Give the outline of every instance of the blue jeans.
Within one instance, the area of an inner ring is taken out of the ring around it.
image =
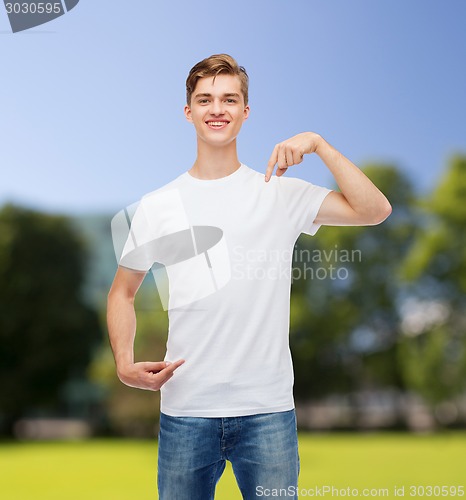
[[[173,417],[162,413],[160,417],[160,427],[158,447],[158,488],[160,500],[210,500],[214,498],[215,487],[225,468],[226,460],[230,461],[240,490],[244,500],[272,497],[272,490],[278,491],[272,498],[281,497],[291,499],[297,498],[296,494],[299,470],[299,460],[295,410],[288,411],[237,417],[211,418],[189,417]]]

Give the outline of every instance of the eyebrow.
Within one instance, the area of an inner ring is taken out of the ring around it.
[[[196,94],[195,98],[204,97],[212,97],[212,94],[208,93],[199,93],[197,94]],[[240,97],[238,93],[226,93],[222,95],[224,96],[222,97],[234,97],[238,98]]]

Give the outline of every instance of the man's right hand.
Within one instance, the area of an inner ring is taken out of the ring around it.
[[[175,370],[185,362],[185,361],[181,359],[172,363],[168,362],[140,362],[128,364],[118,369],[118,378],[126,385],[132,387],[146,390],[157,391],[172,377]]]

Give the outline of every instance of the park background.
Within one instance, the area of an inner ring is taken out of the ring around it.
[[[194,63],[213,53],[230,52],[249,72],[251,114],[238,139],[241,161],[262,172],[275,143],[305,130],[315,130],[363,169],[392,201],[393,213],[384,224],[371,228],[321,228],[315,237],[302,236],[295,247],[306,257],[294,263],[297,277],[309,268],[307,278],[293,281],[291,335],[302,462],[301,486],[324,484],[376,487],[416,484],[465,485],[466,363],[465,291],[466,287],[466,128],[463,120],[466,115],[466,3],[459,1],[333,1],[177,2],[80,2],[72,11],[48,24],[12,35],[5,10],[0,9],[1,88],[0,99],[0,414],[2,486],[6,498],[126,498],[154,496],[158,395],[125,387],[117,380],[104,324],[106,295],[116,268],[109,223],[115,213],[190,168],[195,156],[195,135],[183,116],[186,73]],[[138,297],[137,359],[163,359],[167,322],[152,281],[147,279]],[[334,188],[325,166],[314,156],[285,174]],[[231,475],[222,479],[222,498],[238,498]],[[332,280],[331,269],[341,272]]]

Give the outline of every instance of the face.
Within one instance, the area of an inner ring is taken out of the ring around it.
[[[186,105],[184,110],[187,120],[193,123],[199,140],[203,141],[213,146],[221,147],[227,145],[235,140],[243,123],[249,115],[249,106],[245,106],[239,78],[234,75],[220,74],[215,77],[207,77],[199,79],[192,95],[190,106]]]

